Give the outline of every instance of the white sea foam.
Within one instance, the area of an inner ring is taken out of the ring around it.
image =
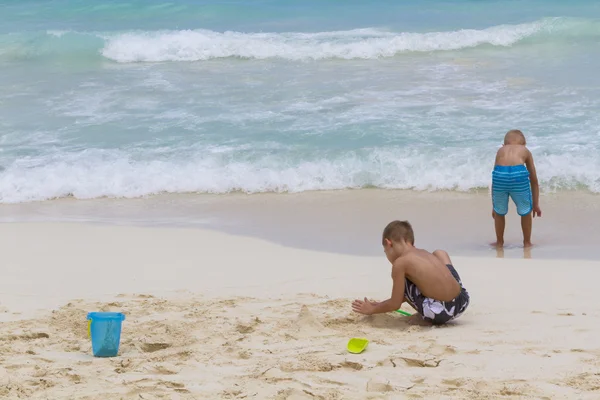
[[[502,25],[480,30],[471,29],[443,32],[415,33],[407,32],[398,33],[374,29],[363,29],[346,31],[311,33],[254,33],[226,32],[222,33],[206,30],[193,30],[125,33],[108,38],[102,53],[105,57],[121,63],[137,62],[194,61],[233,57],[248,59],[262,59],[277,58],[289,60],[315,60],[331,58],[348,59],[371,59],[394,56],[404,52],[425,52],[464,49],[482,45],[501,46],[509,46],[538,33],[561,28],[565,25],[555,18],[517,25]]]
[[[361,154],[353,152],[330,158],[294,161],[281,156],[267,156],[254,160],[226,156],[230,149],[216,150],[184,160],[171,161],[167,160],[135,161],[128,154],[118,151],[87,150],[83,152],[15,163],[0,172],[0,203],[14,203],[72,196],[81,199],[104,197],[118,197],[131,198],[160,193],[223,193],[241,191],[250,193],[265,192],[291,192],[370,187],[423,190],[452,190],[465,191],[490,187],[490,161],[485,153],[477,153],[470,150],[458,151],[442,159],[431,153],[411,152],[400,149],[385,150],[375,149]],[[592,155],[577,157],[565,154],[537,158],[538,171],[544,191],[585,188],[594,192],[600,192],[600,161]]]

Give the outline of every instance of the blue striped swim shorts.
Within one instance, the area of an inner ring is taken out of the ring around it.
[[[501,215],[506,215],[508,211],[509,195],[517,207],[517,213],[521,216],[529,215],[532,211],[532,196],[529,175],[529,173],[525,165],[505,166],[500,166],[496,165],[492,173],[492,196],[493,208],[496,214]]]

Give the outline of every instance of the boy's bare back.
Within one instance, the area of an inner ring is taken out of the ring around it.
[[[404,269],[404,273],[407,278],[417,285],[424,296],[440,301],[450,301],[458,296],[461,290],[461,286],[452,275],[446,264],[451,264],[447,253],[439,251],[434,254],[428,252],[422,249],[414,248],[414,250],[405,255],[398,258],[394,264],[392,273],[392,277],[396,276],[394,269],[400,268]]]
[[[525,145],[517,144],[506,144],[500,148],[496,154],[495,165],[502,166],[511,166],[527,164],[531,156],[531,152],[527,148]]]

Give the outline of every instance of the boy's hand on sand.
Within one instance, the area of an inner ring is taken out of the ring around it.
[[[356,299],[352,304],[352,310],[355,312],[366,315],[372,315],[375,307],[378,303],[376,302],[372,302],[365,297],[364,301]]]
[[[533,207],[533,218],[537,217],[536,216],[540,217],[542,216],[542,212],[539,206],[537,205]]]

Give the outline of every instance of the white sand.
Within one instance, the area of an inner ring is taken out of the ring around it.
[[[197,230],[49,224],[0,224],[0,398],[57,399],[392,399],[415,398],[438,399],[492,399],[499,398],[596,399],[600,397],[600,349],[597,338],[600,315],[596,294],[600,275],[599,262],[460,258],[452,258],[473,300],[465,315],[447,327],[435,328],[396,314],[362,317],[350,312],[350,300],[359,297],[386,298],[390,291],[389,266],[384,257],[355,257],[290,249],[259,240]],[[86,333],[86,312],[98,310],[122,311],[126,314],[119,358],[101,359],[92,357]],[[360,356],[346,353],[345,345],[350,337],[366,337],[372,342]]]

